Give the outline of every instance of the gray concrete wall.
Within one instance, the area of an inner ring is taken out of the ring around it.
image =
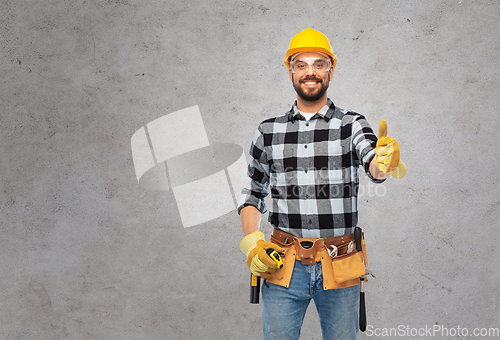
[[[0,219],[0,339],[258,339],[262,336],[260,306],[249,305],[249,274],[238,246],[242,234],[232,200],[241,186],[231,167],[248,148],[259,121],[286,112],[296,98],[282,59],[292,35],[309,26],[329,36],[339,62],[328,94],[338,106],[365,114],[375,130],[380,119],[388,120],[389,135],[398,138],[409,173],[403,180],[390,179],[380,187],[371,186],[363,177],[360,201],[360,224],[366,231],[370,264],[377,277],[366,284],[370,334],[359,334],[359,339],[375,338],[375,331],[399,327],[412,332],[427,327],[447,327],[450,334],[467,327],[469,335],[458,338],[475,339],[473,328],[500,327],[498,220],[500,216],[498,135],[500,98],[500,4],[495,0],[473,0],[276,2],[242,1],[155,1],[113,0],[103,1],[1,1],[0,36]],[[175,173],[186,186],[169,187],[161,159],[153,159],[152,121],[196,105],[200,113],[196,134],[183,124],[174,129],[182,142],[168,141],[170,155],[192,153],[201,148],[236,147],[209,171],[192,160],[180,160],[192,174]],[[317,316],[312,305],[303,328],[303,339],[321,339]],[[226,190],[215,194],[189,191],[188,185],[217,173],[211,183]],[[138,159],[158,171],[148,185],[139,182],[136,170]],[[209,200],[225,201],[216,217],[206,213]],[[141,128],[150,139],[138,138],[134,157],[132,139]],[[263,221],[262,229],[269,235],[270,226]],[[185,218],[194,218],[193,226]]]

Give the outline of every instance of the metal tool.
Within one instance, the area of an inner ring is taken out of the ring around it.
[[[367,275],[372,275],[375,279],[375,277],[371,271],[366,269],[365,274],[360,277],[361,282],[360,293],[360,306],[359,323],[359,327],[360,331],[364,332],[366,329],[367,324],[366,315],[365,295],[364,290],[364,282]]]
[[[355,242],[353,241],[351,241],[348,245],[347,249],[346,254],[352,252],[355,248]]]
[[[338,254],[338,247],[334,245],[331,245],[332,250],[328,249],[327,250],[329,254],[330,257],[336,257]]]
[[[365,274],[360,277],[360,299],[359,322],[359,328],[363,333],[366,329],[367,324],[366,317],[365,293],[364,290],[364,283],[367,275],[371,275],[375,277],[370,270],[365,269]],[[363,233],[360,227],[356,226],[354,231],[355,245],[357,251],[360,252],[362,251],[362,245]]]

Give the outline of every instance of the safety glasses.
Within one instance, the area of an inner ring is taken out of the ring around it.
[[[307,72],[310,66],[312,66],[313,70],[318,73],[324,73],[329,71],[331,67],[331,59],[320,59],[313,57],[308,58],[303,58],[290,62],[290,68],[293,73],[303,73]]]

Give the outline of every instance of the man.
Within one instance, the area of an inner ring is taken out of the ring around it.
[[[385,136],[385,120],[381,125],[378,142],[370,126],[362,115],[340,109],[327,97],[327,90],[336,65],[336,57],[326,36],[312,29],[306,29],[293,37],[283,60],[289,69],[289,75],[297,95],[297,99],[291,110],[284,115],[266,120],[260,124],[250,149],[251,161],[248,168],[248,183],[243,190],[238,210],[245,236],[240,243],[240,248],[247,257],[247,263],[253,275],[258,275],[266,280],[262,288],[264,339],[286,340],[299,338],[303,319],[312,298],[317,308],[324,339],[355,339],[358,331],[360,276],[365,274],[366,254],[363,240],[355,245],[353,233],[357,224],[357,207],[358,169],[360,165],[374,183],[382,183],[390,174],[400,179],[406,172],[406,167],[399,159],[399,146],[393,138]],[[275,227],[270,242],[265,242],[264,234],[259,229],[261,215],[267,211],[264,199],[270,191],[272,200],[268,221]],[[278,270],[272,258],[267,255],[267,249],[273,249],[282,254],[284,267]],[[364,246],[362,251],[354,250],[360,243]]]

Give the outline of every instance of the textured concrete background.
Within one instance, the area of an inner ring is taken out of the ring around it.
[[[267,3],[256,1],[140,1],[136,0],[64,1],[1,1],[0,6],[0,110],[0,217],[0,339],[259,339],[261,335],[261,307],[248,304],[248,271],[237,245],[242,236],[236,211],[189,228],[183,228],[172,191],[153,191],[140,188],[135,175],[130,140],[135,131],[159,117],[198,104],[209,142],[239,144],[246,152],[259,121],[286,112],[296,98],[282,59],[292,35],[309,26],[327,34],[339,59],[329,94],[338,106],[364,114],[375,129],[382,118],[388,121],[389,135],[397,138],[410,173],[402,180],[391,179],[378,188],[363,179],[360,203],[360,224],[366,231],[370,264],[377,277],[367,284],[368,323],[374,328],[395,327],[500,327],[500,265],[498,220],[500,216],[498,135],[500,98],[500,4],[495,0],[344,1]],[[321,339],[316,312],[312,305],[304,323],[303,339]],[[195,215],[198,202],[192,202]],[[269,234],[267,221],[262,227]]]

